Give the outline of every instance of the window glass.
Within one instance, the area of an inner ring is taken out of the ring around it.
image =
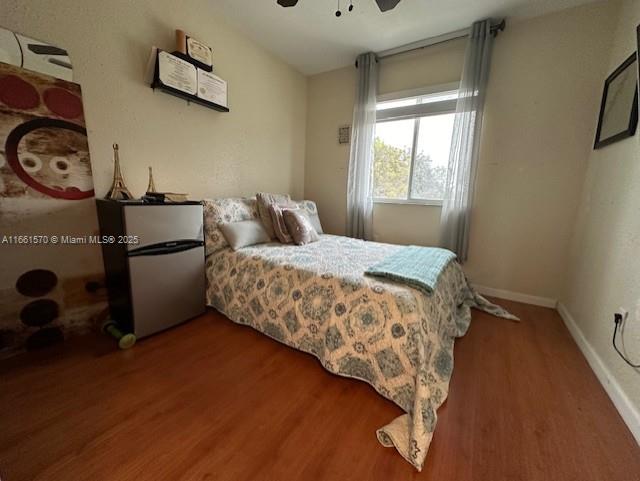
[[[382,111],[393,108],[398,110],[394,120],[390,120],[388,116],[380,115],[375,131],[373,185],[374,198],[380,200],[428,202],[441,202],[444,198],[451,141],[455,116],[455,100],[458,96],[458,90],[448,90],[426,95],[377,103],[377,110]],[[428,109],[412,108],[403,111],[402,107],[417,106],[421,104],[432,104]]]
[[[417,142],[414,163],[411,191],[411,197],[415,199],[428,200],[442,200],[444,196],[451,140],[455,115],[453,113],[419,118],[417,129]]]
[[[458,98],[458,91],[443,92],[429,95],[420,98],[420,103],[424,104],[427,103],[439,102],[444,101],[453,100]]]
[[[411,105],[416,105],[418,102],[418,98],[407,98],[409,99],[404,99],[389,101],[381,102],[376,105],[376,110],[385,110],[393,108],[410,106]]]
[[[415,119],[407,119],[377,123],[375,131],[374,154],[374,198],[407,199],[408,193],[409,178],[412,158],[412,150]]]

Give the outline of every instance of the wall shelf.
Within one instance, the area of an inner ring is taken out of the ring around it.
[[[155,90],[157,89],[163,92],[187,101],[188,103],[192,102],[220,112],[230,112],[229,107],[212,102],[197,96],[177,89],[163,83],[160,79],[159,70],[158,52],[156,52],[155,67],[151,88]],[[171,55],[191,64],[198,69],[199,67],[195,62],[179,52],[172,52]]]
[[[187,101],[188,102],[192,102],[207,107],[220,112],[230,112],[229,108],[203,99],[196,96],[181,91],[165,85],[157,78],[151,83],[151,88],[155,90],[157,89],[161,91]]]

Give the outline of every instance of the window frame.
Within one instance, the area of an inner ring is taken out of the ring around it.
[[[378,197],[372,197],[372,202],[380,204],[398,204],[413,205],[442,206],[444,200],[438,199],[426,199],[416,198],[412,196],[413,179],[415,158],[420,128],[420,118],[431,116],[456,113],[457,98],[455,99],[439,101],[381,110],[376,110],[376,124],[393,121],[409,119],[414,119],[411,159],[408,184],[407,198],[401,199]],[[459,82],[449,83],[416,89],[394,92],[377,96],[377,104],[393,101],[415,98],[427,97],[433,95],[459,92]]]

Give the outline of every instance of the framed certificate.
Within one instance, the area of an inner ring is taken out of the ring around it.
[[[163,51],[158,51],[158,75],[160,82],[166,86],[173,88],[191,95],[195,95],[197,91],[197,76],[196,67],[188,62],[168,53]]]
[[[210,102],[227,107],[228,102],[227,97],[227,82],[213,74],[205,71],[201,69],[197,69],[197,73],[198,87],[197,96]]]
[[[154,47],[149,58],[145,75],[146,79],[150,82],[152,88],[193,103],[199,104],[220,112],[229,112],[227,96],[227,82],[208,71],[194,65],[186,54],[179,52],[170,53],[162,51]]]
[[[208,46],[197,40],[192,37],[186,36],[186,45],[187,55],[192,59],[206,66],[209,71],[213,64],[213,54],[212,49]]]

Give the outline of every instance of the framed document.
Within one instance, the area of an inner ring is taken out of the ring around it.
[[[197,96],[210,102],[227,107],[227,82],[213,74],[205,71],[201,69],[197,69],[197,79],[198,83]]]
[[[186,36],[186,45],[187,55],[192,59],[204,65],[210,70],[213,64],[213,54],[212,49],[208,46],[197,40],[192,37]]]
[[[158,74],[160,82],[164,85],[192,95],[196,95],[198,82],[196,70],[196,67],[188,62],[168,53],[163,51],[158,51]]]
[[[594,149],[598,149],[613,143],[635,135],[638,122],[638,76],[636,68],[637,56],[635,52],[606,79],[603,93]]]

